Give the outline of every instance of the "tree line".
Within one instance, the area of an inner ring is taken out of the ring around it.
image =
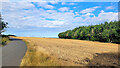
[[[68,30],[64,32],[59,33],[58,36],[59,38],[70,39],[74,39],[85,40],[96,41],[105,42],[120,43],[120,21],[116,21],[112,22],[113,21],[109,22],[105,22],[97,25],[81,26],[76,28],[72,30]]]

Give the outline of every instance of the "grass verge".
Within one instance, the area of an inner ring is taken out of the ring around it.
[[[24,40],[27,45],[27,51],[24,57],[23,58],[21,63],[20,66],[61,66],[63,64],[58,61],[58,60],[51,56],[47,54],[45,54],[41,52],[37,49],[39,47],[37,45],[31,44],[31,43]],[[23,68],[24,67],[22,67],[22,68]]]
[[[4,46],[10,42],[9,38],[7,37],[2,37],[2,43],[1,41],[2,46]]]

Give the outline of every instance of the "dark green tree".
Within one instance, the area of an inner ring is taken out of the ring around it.
[[[7,28],[8,23],[3,21],[2,16],[1,18],[1,13],[0,15],[0,36],[1,34],[1,33],[5,31],[5,28]]]
[[[78,27],[72,30],[69,30],[65,32],[59,33],[59,36],[58,34],[59,38],[62,38],[74,39],[85,40],[89,40],[94,41],[107,42],[120,43],[120,21],[116,21],[112,22],[113,21],[109,22],[105,22],[98,25],[96,25],[82,26]]]

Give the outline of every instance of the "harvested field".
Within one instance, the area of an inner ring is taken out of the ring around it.
[[[73,65],[78,66],[114,66],[118,65],[118,44],[108,43],[95,42],[89,41],[78,40],[66,39],[49,38],[43,38],[27,37],[14,37],[17,38],[22,39],[28,42],[29,44],[34,45],[34,48],[35,46],[37,51],[47,55],[55,57],[55,58],[61,62],[62,62],[63,67],[64,66],[75,66]],[[38,64],[37,66],[39,66]]]

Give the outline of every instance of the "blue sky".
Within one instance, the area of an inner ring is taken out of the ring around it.
[[[18,36],[33,37],[57,37],[58,35],[58,33],[71,29],[76,28],[74,27],[82,26],[93,25],[102,23],[106,21],[109,21],[107,22],[118,20],[118,3],[116,2],[3,2],[2,5],[2,16],[4,20],[5,21],[9,23],[9,28],[6,29],[6,33],[5,31],[4,34],[14,34]]]
[[[2,0],[2,2],[27,2],[25,1],[30,2],[36,2],[47,1],[51,1],[64,2],[119,2],[119,0],[3,0],[5,1]]]

